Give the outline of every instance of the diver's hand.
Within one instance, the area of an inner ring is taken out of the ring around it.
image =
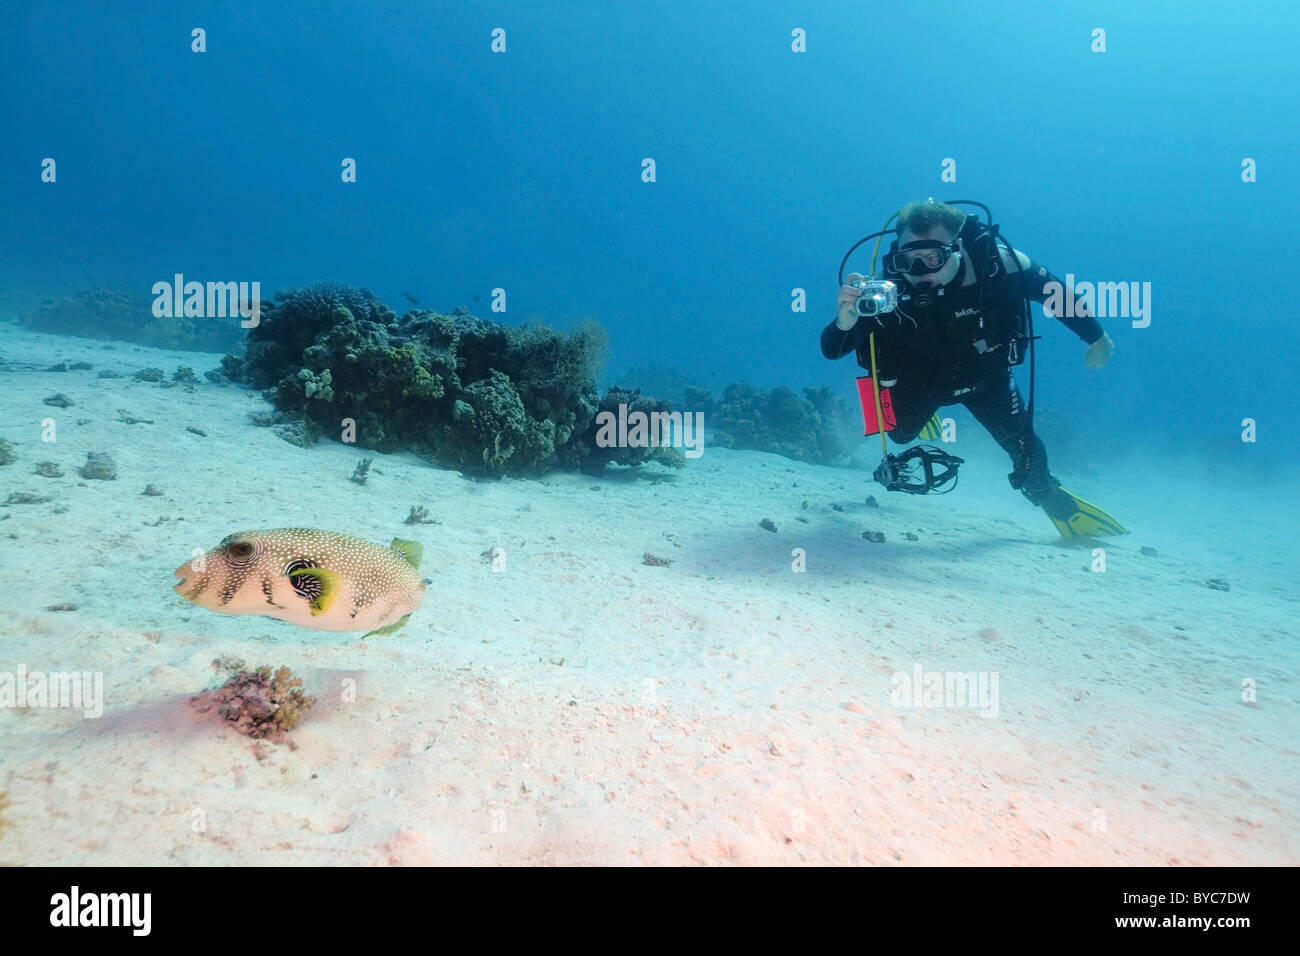
[[[1114,354],[1114,341],[1104,332],[1101,338],[1089,346],[1085,353],[1084,359],[1085,363],[1089,368],[1098,369],[1105,365]]]
[[[861,281],[865,278],[857,273],[851,273],[846,278],[846,283],[841,286],[837,302],[837,311],[836,324],[842,331],[848,331],[856,325],[859,317],[857,313],[856,304],[862,290],[853,286],[853,282]]]

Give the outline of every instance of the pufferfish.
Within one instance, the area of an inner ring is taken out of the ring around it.
[[[213,549],[175,570],[182,580],[173,590],[190,602],[213,611],[230,614],[260,614],[308,628],[331,631],[363,631],[385,634],[399,630],[424,600],[425,585],[417,570],[423,548],[418,543],[396,539],[387,547],[341,533],[314,529],[289,528],[241,531],[227,536]]]

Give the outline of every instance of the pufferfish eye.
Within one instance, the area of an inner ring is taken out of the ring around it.
[[[236,539],[226,543],[223,548],[223,554],[232,565],[243,566],[253,563],[261,552],[260,546],[255,540],[243,539]]]

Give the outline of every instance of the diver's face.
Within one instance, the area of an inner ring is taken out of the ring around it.
[[[948,283],[956,276],[960,266],[960,254],[954,254],[949,259],[945,266],[937,272],[919,276],[914,276],[905,273],[904,278],[913,285],[927,284],[931,286]],[[925,232],[918,233],[905,229],[899,236],[899,249],[903,248],[907,243],[923,240],[933,240],[944,243],[953,242],[955,234],[941,226],[936,226]],[[936,257],[931,262],[938,262],[937,254],[930,253]],[[926,253],[922,252],[923,261]]]

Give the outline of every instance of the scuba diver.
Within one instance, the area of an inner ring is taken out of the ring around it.
[[[1100,368],[1112,357],[1115,344],[1077,298],[1070,312],[1061,301],[1070,291],[1046,269],[1010,246],[984,205],[967,199],[943,203],[931,199],[906,205],[887,221],[883,230],[855,243],[841,262],[837,316],[821,333],[821,350],[829,360],[854,352],[868,375],[857,380],[867,435],[880,433],[884,458],[874,477],[888,489],[920,494],[953,490],[961,459],[935,447],[915,446],[895,456],[886,450],[885,432],[898,444],[939,437],[939,407],[963,404],[1012,458],[1010,483],[1047,514],[1064,537],[1124,534],[1126,529],[1102,510],[1064,489],[1048,469],[1047,449],[1033,430],[1034,353],[1033,302],[1043,302],[1055,293],[1053,314],[1088,346],[1083,359],[1090,368]],[[883,262],[883,276],[875,278],[875,254],[870,275],[843,272],[851,254],[865,242],[896,234]],[[1029,402],[1023,401],[1012,370],[1029,356]],[[953,204],[977,206],[986,214],[987,224]]]

